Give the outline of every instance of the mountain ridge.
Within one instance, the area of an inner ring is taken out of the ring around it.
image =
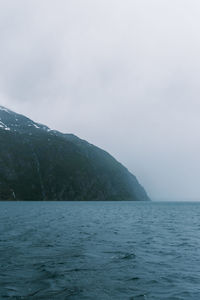
[[[66,134],[51,129],[45,125],[37,123],[22,115],[14,112],[0,105],[0,200],[50,200],[65,201],[110,200],[118,200],[141,201],[150,200],[148,196],[133,174],[107,152],[83,140],[72,134]]]

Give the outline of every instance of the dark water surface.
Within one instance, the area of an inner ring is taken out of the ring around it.
[[[66,299],[73,300],[88,299],[95,300],[118,299],[122,300],[126,299],[139,300],[147,299],[156,300],[200,299],[200,203],[166,203],[110,202],[0,202],[0,299]]]

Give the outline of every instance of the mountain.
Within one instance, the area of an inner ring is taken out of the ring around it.
[[[51,129],[44,125],[37,123],[22,115],[16,113],[4,107],[0,106],[0,200],[64,200],[68,201],[79,200],[139,200],[143,201],[149,199],[145,191],[134,176],[129,171],[106,152],[95,146],[79,138],[72,134],[64,134]]]

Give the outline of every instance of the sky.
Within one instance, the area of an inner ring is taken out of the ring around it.
[[[106,150],[127,167],[138,179],[153,200],[200,200],[200,45],[200,2],[196,0],[44,0],[0,0],[0,104],[50,127],[66,133],[73,133]]]

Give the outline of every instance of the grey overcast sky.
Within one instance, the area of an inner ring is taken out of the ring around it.
[[[200,16],[200,0],[50,0],[0,0],[0,104],[60,131],[75,134],[108,151],[124,164],[129,170],[135,174],[152,199],[177,199],[200,200]]]

